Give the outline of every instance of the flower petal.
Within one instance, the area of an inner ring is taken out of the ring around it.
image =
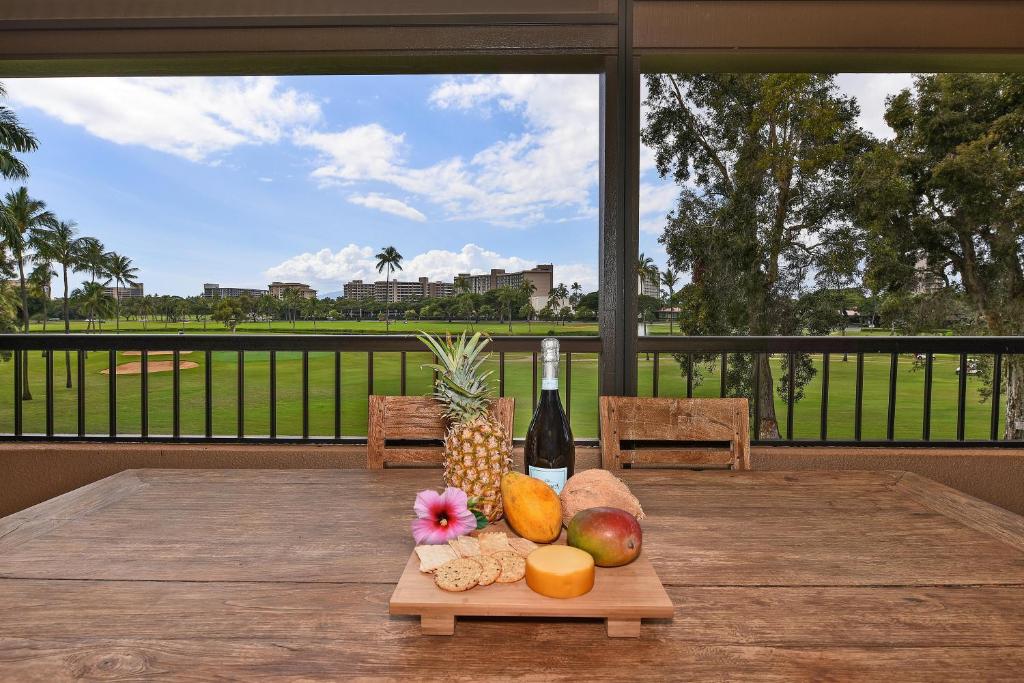
[[[418,492],[414,505],[414,511],[419,519],[436,517],[436,511],[444,505],[443,496],[434,491],[429,489]]]
[[[411,527],[414,540],[417,544],[441,544],[446,542],[450,537],[448,534],[448,528],[437,524],[432,519],[417,519],[412,522]]]
[[[447,526],[448,530],[448,538],[451,539],[464,535],[476,529],[477,524],[476,519],[473,513],[467,511],[466,515],[460,515],[455,518],[450,518]]]
[[[440,498],[448,508],[452,516],[456,515],[463,509],[468,509],[468,497],[465,491],[459,488],[453,487],[447,487],[441,495]]]

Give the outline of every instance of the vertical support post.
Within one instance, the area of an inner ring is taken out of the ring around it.
[[[76,352],[77,390],[77,431],[80,438],[85,436],[86,423],[85,416],[85,352],[80,349]]]
[[[149,435],[148,416],[149,412],[148,399],[149,394],[148,373],[148,350],[144,349],[140,353],[141,360],[140,403],[140,435],[142,439],[146,439]]]
[[[640,96],[640,78],[639,61],[632,55],[632,0],[619,0],[618,46],[617,55],[606,59],[600,81],[600,249],[600,327],[602,346],[599,390],[602,395],[635,395],[637,390],[637,279],[635,266],[638,254],[638,228]]]
[[[236,430],[238,439],[243,439],[245,432],[245,385],[244,364],[245,352],[241,350],[237,354],[237,425]]]
[[[108,352],[108,367],[109,371],[108,380],[108,414],[109,436],[111,439],[115,439],[117,435],[117,380],[116,366],[117,351],[111,348]]]

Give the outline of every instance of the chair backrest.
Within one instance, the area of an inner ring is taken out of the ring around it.
[[[691,466],[696,468],[725,465],[738,470],[749,470],[749,428],[748,401],[742,398],[726,399],[691,399],[616,397],[603,396],[600,400],[602,466],[606,469],[616,469],[633,464],[670,464]],[[717,442],[718,447],[692,446],[703,442]],[[634,442],[652,442],[638,447]]]
[[[443,460],[443,447],[429,442],[443,441],[448,427],[440,406],[434,398],[419,396],[392,396],[370,395],[369,400],[367,467],[373,469],[381,469],[387,464],[423,465],[428,464],[440,465]],[[500,398],[495,401],[492,409],[497,418],[505,426],[511,447],[514,412],[514,398]]]

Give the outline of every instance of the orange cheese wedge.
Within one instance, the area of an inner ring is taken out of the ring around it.
[[[541,546],[529,554],[526,560],[526,583],[534,591],[544,596],[563,599],[576,597],[586,594],[593,588],[595,577],[595,565],[592,556],[586,552],[572,547],[557,545]]]

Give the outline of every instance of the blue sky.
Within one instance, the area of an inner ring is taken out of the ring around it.
[[[449,279],[458,271],[483,272],[490,267],[520,268],[553,261],[558,281],[579,281],[588,292],[597,286],[598,77],[512,75],[468,77],[376,76],[251,78],[77,79],[12,79],[5,81],[13,109],[41,141],[40,150],[24,158],[30,167],[29,190],[62,218],[77,220],[82,230],[136,261],[148,293],[199,294],[204,281],[233,286],[264,286],[272,279],[296,279],[313,283],[323,293],[337,291],[350,278],[376,279],[372,255],[382,246],[393,244],[405,257],[405,276]],[[676,194],[670,183],[659,180],[646,153],[642,162],[641,250],[665,262],[656,237]],[[884,96],[907,83],[907,75],[842,75],[840,83],[861,100],[863,126],[885,135],[880,113]]]

